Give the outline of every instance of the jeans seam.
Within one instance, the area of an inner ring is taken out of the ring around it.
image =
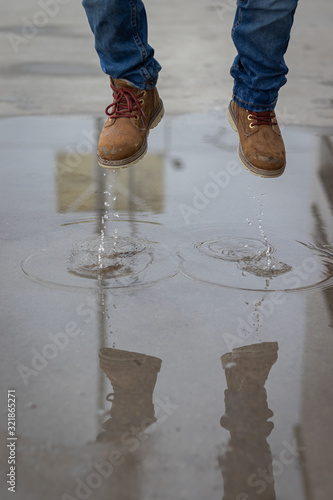
[[[153,85],[155,83],[152,79],[152,78],[149,72],[148,72],[146,68],[140,68],[140,71],[143,76],[143,77],[147,84]]]
[[[232,28],[232,36],[234,32],[237,27],[241,24],[242,16],[242,10],[239,6],[238,9],[238,19],[236,23],[235,22]]]
[[[128,0],[129,3],[131,7],[131,22],[133,33],[133,38],[141,54],[142,63],[143,62],[147,59],[147,53],[139,35],[136,20],[137,12],[136,7],[133,1],[132,0]]]

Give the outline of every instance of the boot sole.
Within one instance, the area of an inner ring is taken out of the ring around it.
[[[248,161],[244,154],[240,143],[239,142],[238,151],[238,156],[239,160],[244,167],[254,175],[265,178],[274,178],[278,177],[282,175],[285,169],[286,163],[279,169],[274,171],[270,170],[266,170],[260,169],[252,164]],[[231,107],[231,103],[230,102],[227,112],[227,117],[230,124],[233,130],[238,133],[236,122],[236,118]]]
[[[147,152],[148,146],[147,140],[149,135],[150,130],[154,128],[159,124],[163,117],[165,112],[161,98],[159,104],[155,112],[152,116],[151,120],[147,127],[147,132],[143,143],[139,150],[135,154],[130,157],[121,160],[113,161],[105,160],[97,154],[98,162],[99,165],[105,168],[115,169],[122,168],[126,168],[137,163],[144,157]]]

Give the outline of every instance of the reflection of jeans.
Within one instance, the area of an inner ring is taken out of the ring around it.
[[[83,0],[82,3],[86,11],[90,26],[95,36],[95,47],[100,59],[102,70],[111,77],[126,79],[137,87],[144,89],[151,89],[156,85],[158,74],[161,67],[154,57],[154,50],[148,45],[147,36],[147,22],[145,8],[141,0]]]
[[[238,52],[230,72],[235,81],[234,90],[234,99],[241,107],[254,111],[274,109],[280,87],[286,82],[285,76],[288,70],[284,60],[284,55],[287,48],[297,0],[237,0],[237,8],[232,33],[232,37]],[[82,0],[91,28],[95,35],[95,44],[104,73],[114,77],[126,79],[139,88],[148,89],[155,87],[160,66],[154,58],[154,52],[147,42],[147,22],[145,10],[142,0]]]

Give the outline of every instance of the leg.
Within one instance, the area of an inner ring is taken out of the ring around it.
[[[232,127],[239,133],[240,142],[238,153],[241,163],[254,174],[265,177],[279,177],[284,171],[286,162],[285,157],[285,149],[274,111],[278,96],[279,89],[286,83],[286,76],[288,69],[283,58],[288,46],[291,29],[298,0],[238,0],[236,14],[232,32],[232,38],[238,52],[231,69],[231,74],[234,79],[233,99],[228,108],[228,117]]]
[[[147,35],[147,21],[145,7],[141,0],[83,0],[82,4],[85,9],[90,26],[95,36],[95,47],[100,59],[102,70],[111,77],[118,79],[124,79],[141,89],[150,89],[155,86],[161,67],[154,57],[154,49],[148,44]]]
[[[100,136],[98,146],[98,161],[101,166],[108,168],[115,168],[126,167],[139,161],[145,154],[147,150],[147,140],[149,131],[157,125],[163,116],[164,112],[163,104],[156,88],[157,77],[161,67],[154,57],[154,51],[147,41],[147,21],[145,8],[141,0],[83,0],[82,4],[86,11],[91,28],[95,36],[95,46],[98,53],[103,71],[110,76],[114,102],[106,108],[107,119]]]
[[[232,38],[238,53],[231,69],[231,74],[234,79],[234,100],[245,109],[258,112],[263,111],[273,110],[277,101],[279,89],[286,83],[286,76],[288,69],[283,58],[288,46],[294,15],[297,5],[297,0],[239,0],[232,32]]]

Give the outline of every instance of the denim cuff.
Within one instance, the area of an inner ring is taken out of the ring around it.
[[[242,85],[235,81],[233,91],[233,100],[241,107],[247,110],[257,112],[274,110],[277,102],[278,96],[278,90],[272,91],[273,90],[267,91],[253,90],[246,87]]]
[[[130,84],[134,87],[141,90],[150,90],[156,87],[157,83],[157,79],[155,80],[150,80],[147,82],[142,81],[138,81],[136,78],[134,82],[131,78],[120,76],[122,77],[116,76],[108,75],[110,78],[115,79],[119,79],[125,81]]]
[[[154,58],[152,62],[148,68],[142,66],[141,68],[134,68],[122,73],[115,73],[111,74],[101,63],[102,70],[111,77],[113,78],[125,80],[132,84],[136,88],[144,90],[151,90],[156,86],[159,72],[162,68]]]

